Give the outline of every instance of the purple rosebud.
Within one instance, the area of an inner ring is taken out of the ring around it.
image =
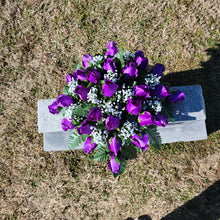
[[[128,103],[126,107],[127,111],[132,114],[135,115],[136,115],[141,111],[142,105],[142,100],[130,99],[128,99]]]
[[[118,164],[115,160],[115,156],[114,155],[110,157],[112,158],[108,161],[108,167],[113,173],[117,173],[121,170],[120,169],[121,164],[120,163]]]
[[[105,83],[102,88],[102,90],[103,94],[107,97],[109,97],[113,96],[117,89],[118,89],[118,85],[107,79],[105,79]]]
[[[74,129],[76,127],[73,123],[72,125],[73,119],[71,119],[63,118],[61,122],[61,126],[64,131],[68,130],[69,129]]]
[[[76,78],[82,81],[84,80],[88,80],[87,73],[86,75],[87,70],[85,69],[79,69],[75,70],[75,72]]]
[[[85,142],[84,145],[83,149],[84,153],[88,154],[92,151],[97,147],[97,144],[96,143],[92,143],[91,145],[92,139],[91,137],[88,137]]]
[[[90,67],[89,63],[93,63],[93,57],[90,55],[83,55],[82,62],[83,67],[86,68]]]
[[[58,106],[55,100],[49,107],[48,105],[49,111],[50,113],[54,114],[58,114],[61,112],[57,110]]]
[[[107,142],[109,150],[113,153],[113,155],[117,156],[118,151],[121,149],[122,144],[121,140],[118,140],[117,142],[117,138],[115,135],[111,140],[111,144],[108,143],[110,142]],[[110,156],[111,154],[110,152]]]
[[[117,48],[113,47],[112,47],[110,48],[109,48],[105,55],[106,56],[108,56],[112,57],[118,52]]]
[[[87,119],[83,122],[82,122],[81,126],[77,128],[78,133],[79,135],[84,134],[90,135],[93,129],[93,127],[89,125]]]
[[[177,103],[181,102],[185,99],[185,95],[182,91],[178,90],[173,94],[174,95],[169,96],[169,102],[172,103]]]
[[[161,126],[164,127],[168,124],[167,117],[163,115],[159,114],[158,114],[154,116],[153,119],[153,124],[157,126]]]
[[[145,70],[147,68],[148,64],[148,59],[140,56],[136,57],[135,58],[135,62],[138,67],[142,70]]]
[[[135,63],[131,62],[130,63],[129,62],[123,70],[123,74],[124,73],[126,78],[130,78],[131,77],[133,78],[138,76],[138,71],[136,67]]]
[[[145,99],[149,97],[150,93],[149,86],[147,85],[139,85],[134,87],[135,95],[135,96],[144,98]]]
[[[113,41],[110,41],[107,46],[108,50],[109,49],[113,47],[117,48],[117,44]]]
[[[87,94],[89,93],[90,89],[91,88],[84,87],[80,85],[78,85],[75,90],[75,93],[79,95],[79,96],[83,101],[87,101]]]
[[[145,111],[144,114],[139,114],[138,116],[138,120],[140,124],[140,126],[150,125],[153,124],[153,117],[150,113],[150,112]]]
[[[170,95],[168,91],[168,90],[169,89],[164,86],[160,84],[156,86],[154,90],[153,89],[151,95],[154,96],[158,96],[159,99],[162,100],[168,96]]]
[[[155,75],[157,75],[157,77],[161,76],[165,69],[164,65],[159,63],[157,63],[151,70],[151,72]]]
[[[88,80],[93,83],[98,83],[100,79],[101,75],[102,74],[98,71],[94,69],[91,69],[88,75]]]
[[[68,83],[71,81],[72,81],[73,75],[72,74],[68,74],[66,77],[67,84]]]
[[[120,123],[120,119],[117,117],[110,115],[106,118],[105,123],[107,127],[107,130],[112,130],[116,129],[119,125]]]
[[[89,113],[87,117],[88,120],[93,121],[100,121],[102,117],[102,113],[100,108],[99,107],[96,107],[92,108],[89,112]]]
[[[116,68],[116,67],[115,63],[114,63],[112,58],[108,57],[109,58],[105,59],[104,63],[103,68],[104,69],[107,71],[110,70],[111,72],[115,72]]]
[[[56,99],[56,102],[58,107],[66,107],[66,108],[70,106],[70,105],[74,103],[74,99],[71,97],[64,94],[59,95]]]
[[[135,57],[144,57],[144,52],[139,50],[138,49],[135,53]]]
[[[149,145],[148,147],[148,136],[144,134],[143,133],[141,138],[140,136],[136,134],[130,138],[134,139],[133,140],[132,143],[134,144],[142,150],[144,151],[148,149]]]

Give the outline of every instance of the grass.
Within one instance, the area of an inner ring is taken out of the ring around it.
[[[144,1],[119,1],[115,0],[95,1],[46,0],[40,1],[11,1],[2,0],[0,4],[0,117],[1,121],[0,150],[0,218],[5,219],[124,219],[130,217],[135,218],[144,214],[150,215],[152,219],[160,219],[181,205],[195,197],[219,179],[220,138],[219,75],[220,71],[219,60],[219,5],[217,0],[207,1],[198,0]],[[201,84],[206,102],[208,139],[203,141],[168,144],[164,145],[160,151],[150,148],[148,152],[140,154],[137,159],[129,162],[128,167],[124,175],[114,179],[105,164],[91,161],[81,151],[67,152],[43,152],[42,144],[42,134],[38,134],[37,127],[37,100],[42,99],[53,98],[62,93],[65,82],[65,77],[68,72],[72,72],[75,64],[81,62],[82,54],[94,54],[101,51],[110,40],[117,42],[119,48],[131,51],[138,49],[143,50],[151,65],[161,61],[166,66],[165,77],[172,85],[182,85]]]

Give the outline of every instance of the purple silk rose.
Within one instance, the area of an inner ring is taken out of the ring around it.
[[[163,115],[159,114],[158,114],[154,116],[153,119],[153,124],[157,126],[161,126],[164,127],[168,124],[167,117]]]
[[[87,74],[87,70],[85,69],[81,69],[79,70],[78,68],[76,71],[75,69],[75,74],[77,79],[82,81],[87,80],[88,80]]]
[[[114,155],[110,157],[112,158],[108,161],[108,168],[114,173],[119,173],[121,164],[120,163],[118,164],[115,160],[115,156]]]
[[[107,142],[109,150],[110,150],[110,154],[111,156],[113,155],[117,156],[118,152],[121,148],[122,144],[121,140],[118,140],[117,142],[117,138],[115,135],[111,140],[111,144],[108,143],[110,142]]]
[[[71,81],[72,81],[73,75],[72,74],[68,74],[66,77],[67,84],[68,83]]]
[[[107,71],[110,70],[111,72],[115,72],[116,68],[116,67],[115,63],[114,63],[112,58],[108,57],[109,58],[105,59],[104,63],[103,68],[104,69]]]
[[[108,56],[112,57],[118,52],[117,48],[113,47],[112,47],[110,48],[109,48],[105,55],[106,56]]]
[[[82,62],[83,67],[86,68],[90,67],[89,63],[93,63],[93,57],[90,55],[83,55]]]
[[[92,69],[91,69],[88,75],[88,80],[93,83],[98,83],[100,79],[101,75],[101,74],[98,70]]]
[[[136,86],[134,87],[135,95],[135,96],[145,99],[149,97],[150,93],[149,86],[147,85],[138,85],[140,86]]]
[[[107,46],[108,51],[106,52],[105,56],[109,56],[112,57],[118,52],[117,47],[117,45],[114,41],[110,41]]]
[[[144,52],[139,50],[138,49],[135,53],[135,57],[142,57],[143,59],[144,55]]]
[[[131,142],[134,144],[142,150],[144,151],[148,149],[149,145],[148,147],[148,136],[142,133],[142,137],[140,137],[140,136],[136,134],[130,138],[134,141]]]
[[[97,144],[96,143],[92,143],[91,145],[92,139],[91,137],[88,137],[85,142],[84,145],[83,149],[84,153],[88,154],[92,151],[97,147]]]
[[[55,100],[49,107],[48,105],[49,111],[50,113],[54,114],[58,114],[61,112],[57,110],[58,106]]]
[[[173,94],[174,95],[169,96],[169,102],[172,103],[177,103],[181,102],[185,99],[185,95],[182,91],[178,90]]]
[[[107,46],[108,47],[105,47],[109,49],[113,47],[117,48],[117,44],[113,41],[110,41]]]
[[[170,95],[168,91],[167,87],[164,86],[160,84],[156,86],[154,90],[152,90],[151,95],[154,96],[158,96],[159,99],[162,100],[166,98],[166,97]]]
[[[103,94],[107,97],[109,97],[113,96],[117,89],[118,89],[118,85],[107,79],[105,79],[105,83],[102,88],[102,90]]]
[[[148,59],[140,56],[136,57],[135,58],[135,62],[138,67],[142,70],[145,70],[147,68],[148,64]]]
[[[142,100],[128,99],[128,103],[126,107],[127,111],[132,114],[134,115],[138,115],[136,114],[140,113],[142,106]]]
[[[75,93],[79,95],[79,96],[83,101],[87,101],[87,94],[89,93],[90,89],[91,88],[84,87],[80,85],[78,85],[75,90]]]
[[[107,127],[107,130],[113,130],[117,128],[120,124],[120,119],[117,117],[110,115],[106,118],[105,123]]]
[[[69,129],[74,129],[76,127],[73,123],[72,125],[73,119],[71,119],[63,118],[61,122],[61,126],[64,131],[68,130]]]
[[[87,117],[88,120],[93,121],[100,121],[102,117],[102,112],[100,108],[99,107],[96,107],[92,108],[89,112],[89,113]]]
[[[150,112],[145,111],[143,114],[139,114],[138,119],[139,124],[140,122],[140,126],[151,125],[153,124],[153,117],[150,113]]]
[[[88,124],[88,120],[86,119],[81,125],[81,126],[77,128],[78,133],[79,135],[84,134],[90,135],[93,129],[93,127],[92,126]]]
[[[74,99],[71,97],[67,95],[63,94],[59,95],[56,99],[56,103],[58,107],[66,107],[66,108],[70,106],[70,105],[74,103]]]
[[[129,62],[123,70],[124,75],[125,73],[125,78],[131,78],[131,77],[133,78],[138,76],[138,71],[136,67],[135,63],[131,62],[130,63]]]
[[[165,69],[164,65],[159,63],[157,63],[151,70],[151,72],[155,75],[157,75],[157,77],[161,76]]]

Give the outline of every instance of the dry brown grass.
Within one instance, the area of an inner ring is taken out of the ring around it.
[[[1,91],[0,98],[1,142],[0,169],[0,217],[5,219],[124,219],[130,216],[135,218],[143,214],[148,214],[153,219],[159,219],[200,193],[219,179],[220,137],[219,115],[210,116],[216,124],[207,141],[203,141],[165,145],[159,153],[152,149],[147,152],[139,155],[138,159],[129,162],[127,171],[119,178],[114,179],[104,164],[92,162],[79,151],[49,153],[43,152],[42,143],[42,135],[37,133],[37,100],[55,97],[62,92],[66,73],[72,72],[74,64],[80,62],[83,54],[94,54],[101,51],[110,39],[117,42],[119,47],[125,50],[143,49],[151,64],[162,62],[166,67],[166,74],[203,68],[200,62],[206,62],[211,58],[205,51],[209,48],[215,48],[219,38],[219,21],[220,10],[218,0],[205,0],[127,1],[114,0],[98,1],[71,1],[67,0],[59,1],[53,0],[17,1],[1,0],[0,5],[0,69]],[[216,89],[216,105],[219,92],[219,63],[213,79],[208,86]],[[206,79],[194,79],[195,83],[201,83],[206,85]],[[205,97],[210,97],[209,103],[213,94],[208,95],[208,90],[204,90]],[[187,81],[186,76],[181,74],[183,81]]]

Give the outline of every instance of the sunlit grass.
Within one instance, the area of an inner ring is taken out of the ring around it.
[[[154,219],[159,219],[199,194],[219,178],[220,139],[217,94],[219,94],[219,49],[217,45],[219,41],[219,6],[218,1],[185,0],[159,1],[119,1],[115,0],[101,1],[54,1],[1,1],[0,6],[0,89],[1,148],[0,165],[0,218],[13,219],[123,219],[129,217],[137,217],[143,214],[148,214]],[[165,73],[172,84],[202,84],[207,110],[207,127],[210,133],[208,140],[185,143],[176,143],[163,145],[160,151],[151,148],[146,152],[139,154],[137,159],[128,162],[127,169],[123,175],[115,179],[105,164],[92,161],[92,155],[86,156],[82,151],[66,152],[43,152],[42,134],[38,134],[37,125],[37,100],[42,99],[53,98],[62,93],[65,82],[65,77],[68,72],[72,73],[75,63],[81,63],[82,54],[95,54],[101,51],[111,39],[117,42],[119,48],[131,51],[138,49],[143,50],[151,65],[161,61],[166,67]],[[216,52],[207,52],[208,48]]]

